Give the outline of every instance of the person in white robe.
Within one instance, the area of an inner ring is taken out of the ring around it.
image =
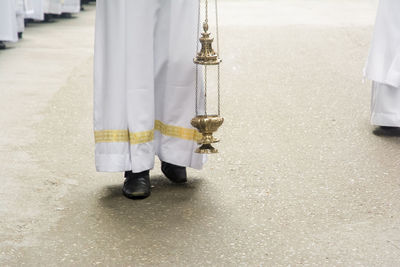
[[[33,14],[33,4],[32,0],[15,0],[16,2],[16,6],[17,26],[18,36],[21,40],[23,33],[25,29],[25,18],[29,15]]]
[[[79,13],[80,11],[80,0],[64,0],[64,2],[62,6],[62,13]]]
[[[204,155],[194,153],[200,134],[191,126],[190,121],[195,115],[195,92],[196,68],[192,61],[196,51],[198,0],[97,0],[94,84],[94,110],[95,154],[96,170],[102,172],[125,172],[124,195],[129,198],[143,198],[150,195],[149,171],[154,167],[154,159],[156,155],[162,161],[162,171],[171,181],[179,183],[187,182],[186,167],[201,169],[206,159]]]
[[[24,18],[28,18],[28,16],[30,16],[34,14],[34,0],[24,0]]]
[[[43,9],[45,14],[51,14],[60,15],[62,12],[62,8],[63,0],[43,0]]]
[[[400,127],[400,0],[380,0],[377,15],[373,39],[368,60],[365,70],[365,76],[372,81],[371,114],[371,122],[373,125],[382,126],[383,128]]]
[[[24,32],[25,26],[24,20],[25,18],[25,1],[23,0],[15,0],[16,4],[16,9],[17,27],[18,37],[21,38],[22,38],[22,33]]]
[[[4,49],[5,47],[5,43],[3,42],[17,42],[18,40],[17,28],[16,11],[16,5],[15,0],[1,0],[0,3],[0,49]]]
[[[44,0],[31,0],[32,2],[32,13],[28,14],[26,14],[26,18],[40,21],[44,20]]]

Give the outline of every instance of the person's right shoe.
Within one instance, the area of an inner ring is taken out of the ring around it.
[[[400,127],[385,126],[380,126],[380,129],[388,131],[394,130],[398,130],[399,128]]]
[[[138,173],[133,173],[132,171],[129,171],[125,172],[125,179],[126,177],[122,190],[125,197],[132,199],[143,199],[149,197],[151,193],[151,188],[149,171],[146,171]]]
[[[373,134],[377,136],[395,137],[400,137],[400,127],[382,126],[380,126],[373,130]]]
[[[62,13],[60,16],[60,17],[65,19],[69,19],[73,18],[72,14],[70,13]]]
[[[44,14],[44,22],[49,23],[56,21],[54,20],[54,16],[51,14]]]

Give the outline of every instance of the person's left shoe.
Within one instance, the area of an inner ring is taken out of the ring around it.
[[[5,49],[6,49],[6,46],[4,42],[0,41],[0,50]]]
[[[179,166],[165,162],[162,162],[161,167],[161,169],[165,176],[171,181],[178,184],[186,183],[187,181],[187,175],[186,168],[181,166]]]

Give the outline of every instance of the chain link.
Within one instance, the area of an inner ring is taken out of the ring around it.
[[[207,65],[204,65],[204,104],[205,114],[207,117],[207,94],[208,80]],[[208,0],[205,0],[205,21],[207,25],[208,23]]]
[[[196,52],[195,54],[196,56],[199,51],[199,46],[200,30],[201,12],[201,0],[198,0],[198,18],[197,27],[196,46]],[[198,115],[198,91],[199,73],[199,68],[198,64],[194,64],[196,65],[196,70],[195,93],[195,113],[197,117]]]
[[[204,101],[205,114],[207,117],[207,92],[208,82],[207,75],[208,77],[207,70],[207,65],[204,65],[204,98],[205,96]]]
[[[195,95],[196,93],[195,100],[195,108],[196,116],[198,116],[199,92],[199,67],[196,63],[196,72]],[[218,101],[218,115],[221,116],[221,87],[220,68],[220,64],[218,64],[217,69],[217,79]],[[204,65],[204,110],[206,116],[207,114],[207,102],[208,80],[207,65]],[[218,5],[218,0],[213,0],[215,1],[216,23],[216,30],[217,52],[219,58],[220,56],[219,28]],[[199,51],[200,25],[201,19],[201,1],[203,0],[198,0],[198,21],[196,45],[196,56]],[[208,23],[208,17],[209,13],[208,8],[208,0],[204,0],[205,2],[205,23],[209,24]]]
[[[218,85],[217,83],[218,95],[218,116],[222,115],[221,114],[221,101],[220,84],[220,65],[218,65],[217,68],[217,81]]]
[[[208,0],[205,0],[205,20],[207,24],[208,22]]]
[[[214,0],[215,2],[216,23],[216,31],[217,49],[217,53],[218,57],[222,57],[220,55],[220,48],[219,29],[219,25],[218,6],[218,0]],[[218,99],[218,116],[222,115],[221,114],[221,92],[220,87],[221,89],[220,82],[220,64],[218,64],[217,69],[217,81]]]

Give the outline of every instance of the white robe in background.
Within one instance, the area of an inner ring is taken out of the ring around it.
[[[28,18],[36,20],[44,20],[44,0],[31,0],[32,2],[32,6],[33,12],[30,14],[26,14],[26,18]]]
[[[24,14],[25,18],[28,16],[33,14],[34,12],[34,0],[24,0]]]
[[[200,135],[189,123],[195,115],[195,66],[192,61],[196,51],[196,44],[198,0],[97,0],[95,55],[94,125],[96,148],[95,157],[97,170],[107,172],[120,172],[130,170],[137,172],[153,169],[155,154],[162,160],[176,165],[197,168],[201,168],[206,159],[204,155],[194,153]]]
[[[17,29],[16,10],[16,5],[15,0],[0,0],[0,41],[7,41],[14,42],[18,41]]]
[[[64,0],[64,2],[62,6],[62,12],[65,13],[79,13],[80,11],[80,0]]]
[[[20,32],[24,32],[25,26],[25,25],[24,21],[27,16],[33,14],[33,4],[32,0],[15,0],[16,2],[16,6],[17,26],[17,31]]]
[[[371,112],[371,123],[375,125],[400,127],[400,0],[380,0],[376,21],[374,35],[365,71],[366,77],[373,81]]]
[[[16,9],[17,27],[17,32],[24,32],[25,24],[24,26],[25,10],[25,1],[23,0],[15,0],[16,4]]]
[[[44,0],[43,7],[44,13],[47,14],[61,14],[62,12],[62,8],[63,0]]]
[[[371,113],[371,124],[381,126],[400,127],[400,88],[395,87],[385,84],[376,82],[372,82]]]

